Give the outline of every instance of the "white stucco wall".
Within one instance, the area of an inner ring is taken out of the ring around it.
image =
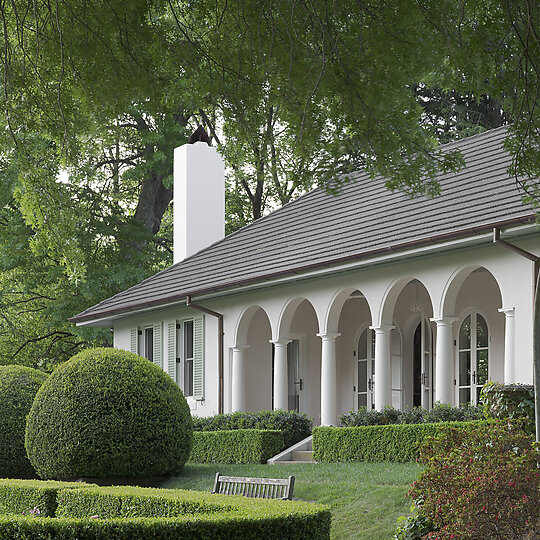
[[[532,264],[527,260],[499,246],[489,244],[482,247],[459,249],[446,254],[425,256],[308,279],[297,278],[294,282],[271,286],[265,285],[242,292],[224,294],[219,298],[193,298],[196,302],[224,315],[225,375],[225,412],[231,408],[231,348],[243,340],[251,347],[246,351],[248,384],[246,388],[248,408],[271,407],[271,346],[267,340],[302,335],[307,360],[305,367],[307,393],[306,412],[318,422],[320,414],[321,341],[316,333],[341,332],[336,342],[337,398],[338,413],[349,411],[353,405],[352,387],[355,343],[359,327],[366,324],[394,324],[399,328],[403,366],[403,401],[406,406],[412,402],[411,378],[412,338],[421,315],[411,310],[411,302],[418,300],[424,305],[426,317],[458,317],[452,328],[456,337],[463,312],[474,307],[485,315],[491,335],[490,354],[490,378],[502,380],[504,361],[504,315],[496,311],[502,307],[515,309],[515,379],[524,383],[532,383]],[[217,325],[213,317],[205,316],[206,325],[205,336],[205,401],[199,402],[189,401],[193,413],[199,415],[214,414],[218,410]],[[195,314],[192,309],[178,306],[129,317],[114,322],[114,346],[129,350],[130,329],[159,321],[165,322]],[[514,242],[531,252],[540,253],[540,235]],[[366,298],[346,300],[354,289],[360,291]],[[469,272],[478,267],[483,267],[490,271]],[[417,288],[416,282],[407,285],[413,278],[423,284]],[[436,340],[436,324],[430,323],[435,334],[434,351]],[[165,359],[167,343],[164,335],[164,355]],[[260,310],[250,308],[259,305]]]

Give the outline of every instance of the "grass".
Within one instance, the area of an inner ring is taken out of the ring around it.
[[[419,476],[420,468],[416,463],[332,463],[328,464],[283,465],[270,466],[258,465],[187,464],[182,476],[171,479],[160,487],[211,491],[216,471],[229,475],[261,477],[286,477],[293,474],[296,478],[294,496],[302,500],[313,501],[330,505],[332,513],[332,539],[390,540],[394,535],[398,516],[409,513],[410,502],[406,497],[410,484]]]

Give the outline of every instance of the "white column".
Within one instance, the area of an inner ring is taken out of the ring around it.
[[[498,311],[505,314],[505,336],[504,359],[504,380],[505,384],[511,384],[516,382],[515,377],[515,308],[500,308]]]
[[[337,385],[336,362],[336,338],[340,336],[340,333],[322,333],[316,335],[322,339],[321,364],[321,425],[337,425]]]
[[[391,346],[390,333],[395,327],[391,325],[382,325],[380,326],[369,326],[375,333],[375,382],[374,386],[375,408],[379,410],[388,405],[392,405],[392,400],[391,355]]]
[[[288,382],[287,345],[292,341],[289,339],[279,339],[277,340],[270,340],[274,345],[274,409],[288,410]]]
[[[453,334],[452,327],[457,318],[453,317],[430,318],[430,320],[437,323],[436,345],[435,394],[435,401],[451,405],[453,404],[454,382],[454,372],[453,368],[454,362]]]
[[[245,374],[245,350],[250,346],[246,345],[242,346],[237,346],[232,348],[233,353],[232,364],[233,362],[232,373],[232,411],[246,411],[246,397]]]

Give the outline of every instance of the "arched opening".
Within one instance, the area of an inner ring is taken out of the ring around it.
[[[232,383],[232,410],[255,411],[271,409],[272,405],[272,345],[269,341],[273,338],[269,319],[265,311],[260,306],[250,306],[242,315],[237,326],[236,337],[236,346],[233,350]]]
[[[431,298],[427,289],[418,279],[410,278],[406,280],[402,280],[397,284],[401,289],[398,294],[394,293],[387,296],[387,301],[394,300],[394,305],[389,304],[384,306],[383,313],[395,328],[391,331],[392,353],[391,377],[392,383],[392,406],[401,409],[422,406],[428,409],[432,407],[434,400],[434,382],[436,374],[436,368],[434,354],[434,346],[433,323],[429,322],[433,315],[433,310]]]
[[[374,343],[373,332],[370,328],[372,321],[371,310],[367,300],[359,289],[343,291],[337,295],[329,311],[331,315],[328,322],[328,328],[334,328],[340,335],[336,343],[336,365],[338,386],[337,399],[337,410],[338,414],[353,410],[357,410],[361,407],[374,408]]]
[[[320,365],[321,347],[320,339],[317,335],[319,331],[319,323],[314,307],[307,299],[299,297],[289,300],[285,306],[279,319],[277,339],[288,342],[286,346],[287,376],[287,409],[305,413],[314,420],[315,425],[320,422],[320,377],[321,369]],[[275,354],[275,347],[280,345],[275,343],[273,357]],[[272,384],[276,384],[274,376]],[[275,391],[273,386],[273,396]]]
[[[502,302],[500,289],[494,276],[484,266],[469,270],[468,275],[457,284],[457,291],[449,289],[449,298],[454,295],[455,300],[447,302],[447,309],[454,307],[457,320],[454,326],[455,346],[455,404],[478,404],[482,387],[488,380],[504,382],[504,336],[505,332],[504,315],[498,311]]]

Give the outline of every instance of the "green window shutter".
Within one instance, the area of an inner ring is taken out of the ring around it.
[[[167,332],[168,336],[167,355],[167,372],[172,379],[172,380],[176,382],[176,335],[177,331],[176,326],[176,321],[168,322]]]
[[[158,323],[153,325],[153,363],[162,368],[162,323]]]
[[[199,316],[193,318],[193,340],[194,344],[193,373],[193,397],[197,400],[204,400],[204,316]]]
[[[136,329],[131,329],[130,332],[130,351],[135,354],[138,354],[138,330]]]

